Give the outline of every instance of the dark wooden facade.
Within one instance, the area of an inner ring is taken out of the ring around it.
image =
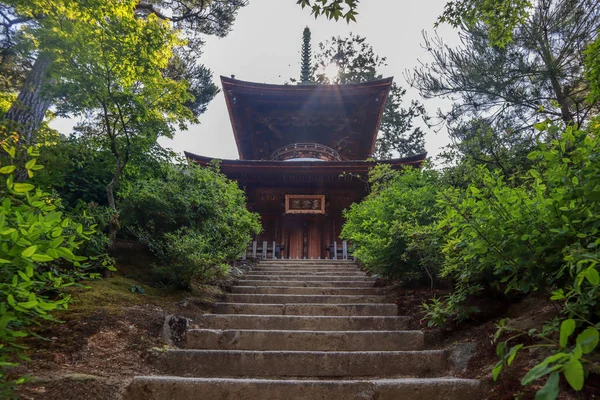
[[[247,194],[249,209],[261,215],[263,231],[255,240],[273,242],[283,247],[281,255],[287,258],[321,258],[332,257],[330,249],[334,242],[340,243],[339,236],[343,223],[343,210],[364,198],[368,191],[365,180],[368,170],[376,164],[365,159],[371,156],[383,109],[392,79],[349,85],[265,85],[222,78],[224,91],[241,160],[221,160],[221,171],[231,179],[237,181]],[[395,168],[422,163],[426,154],[386,161]],[[212,159],[186,152],[186,157],[202,165],[208,164]]]

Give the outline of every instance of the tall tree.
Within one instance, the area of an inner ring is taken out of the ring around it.
[[[202,44],[202,34],[225,36],[230,30],[238,10],[246,4],[245,0],[173,0],[155,1],[133,0],[91,0],[83,2],[75,0],[61,0],[50,3],[42,0],[13,0],[0,3],[0,44],[3,46],[0,53],[7,56],[0,58],[4,70],[9,66],[8,62],[20,67],[11,70],[20,72],[21,82],[11,88],[18,93],[17,99],[3,117],[6,122],[19,126],[25,141],[34,142],[33,135],[41,123],[48,109],[56,101],[47,89],[53,85],[56,79],[53,73],[53,67],[56,56],[55,50],[61,47],[58,43],[45,41],[55,29],[60,29],[62,23],[76,24],[88,24],[91,13],[102,12],[109,18],[114,6],[119,6],[143,20],[147,19],[151,16],[169,25],[174,29],[182,31],[187,40],[179,44],[182,50],[174,52],[180,58],[174,71],[181,78],[199,74],[200,78],[196,78],[189,87],[190,93],[196,96],[195,110],[199,112],[214,95],[217,89],[207,77],[211,75],[209,71],[196,65]],[[182,56],[187,51],[193,52],[194,57]],[[93,42],[95,38],[88,38]]]
[[[505,132],[508,137],[523,133],[530,134],[532,126],[541,120],[548,118],[566,123],[584,124],[597,107],[596,103],[587,101],[590,88],[583,69],[586,47],[596,39],[600,25],[600,8],[597,0],[540,0],[524,22],[520,23],[512,33],[512,39],[502,47],[490,45],[488,28],[482,24],[465,25],[461,34],[462,45],[456,48],[446,46],[438,36],[431,40],[425,36],[425,46],[434,60],[417,68],[409,75],[409,82],[418,89],[425,98],[444,97],[456,101],[451,111],[440,115],[452,126],[461,124],[472,118],[485,118],[499,131]]]
[[[49,97],[54,98],[58,115],[77,115],[85,117],[80,132],[95,136],[100,146],[110,151],[114,157],[115,164],[111,179],[106,186],[108,205],[116,211],[114,192],[135,147],[152,147],[159,136],[172,136],[175,127],[184,128],[185,121],[195,121],[194,110],[187,106],[195,100],[187,81],[171,79],[166,73],[175,47],[181,42],[172,28],[152,14],[146,18],[139,18],[132,13],[129,7],[113,2],[109,13],[102,9],[88,13],[88,23],[83,24],[78,21],[66,21],[43,37],[44,42],[53,45],[53,85],[48,90]]]
[[[351,34],[349,37],[333,37],[329,40],[319,44],[314,72],[316,83],[342,84],[362,82],[384,78],[378,70],[382,67],[387,65],[386,58],[376,54],[371,45],[367,43],[366,38]],[[375,157],[382,159],[388,159],[394,156],[405,156],[424,152],[424,133],[420,126],[415,126],[415,118],[422,118],[426,123],[427,117],[423,105],[414,99],[407,107],[403,107],[403,98],[406,94],[406,90],[393,82],[385,108],[376,142]],[[337,73],[334,77],[328,76],[322,71],[331,65],[335,65]]]

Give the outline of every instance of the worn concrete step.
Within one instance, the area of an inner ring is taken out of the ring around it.
[[[384,294],[383,288],[365,287],[346,287],[342,288],[338,287],[311,287],[275,286],[233,286],[231,289],[232,293],[239,294],[277,294],[328,295],[379,295]]]
[[[476,400],[484,398],[478,381],[452,378],[440,378],[418,379],[414,378],[375,380],[279,380],[204,378],[159,377],[143,376],[134,378],[125,395],[124,400],[195,400],[199,399],[246,400],[362,400]]]
[[[236,287],[243,286],[273,286],[304,287],[364,287],[366,288],[375,286],[373,280],[363,281],[359,280],[349,281],[314,281],[286,280],[282,281],[274,280],[240,280],[235,283]]]
[[[230,350],[179,350],[168,350],[162,354],[159,363],[162,372],[170,375],[204,377],[367,377],[438,376],[447,372],[449,365],[447,354],[444,350],[400,351],[323,352],[315,351],[264,351]]]
[[[350,276],[330,275],[320,275],[316,276],[312,275],[274,275],[256,274],[251,273],[244,275],[244,279],[251,280],[281,280],[286,281],[291,280],[314,281],[367,281],[374,282],[376,278],[369,277],[365,275]]]
[[[269,304],[247,303],[215,303],[213,309],[216,314],[243,314],[266,315],[302,315],[325,316],[397,316],[397,305],[393,304],[318,304],[314,303],[292,304]]]
[[[402,316],[319,316],[287,315],[259,315],[237,314],[205,314],[198,319],[199,325],[204,328],[229,330],[233,329],[254,330],[294,330],[323,331],[370,331],[379,330],[388,331],[403,330],[408,328],[410,317]]]
[[[193,329],[186,332],[186,348],[191,349],[249,350],[283,350],[306,351],[388,351],[421,350],[424,345],[424,336],[422,331],[311,331],[285,330],[225,330]]]
[[[345,271],[351,271],[362,270],[359,266],[355,264],[342,265],[338,266],[314,265],[300,265],[296,266],[274,265],[266,265],[260,264],[252,268],[252,270],[292,270],[296,269],[303,270],[310,270],[317,271],[322,270]]]
[[[360,295],[356,296],[348,295],[324,295],[280,294],[234,294],[226,294],[226,301],[234,303],[272,304],[295,304],[308,303],[329,304],[368,303],[383,303],[389,301],[386,296],[378,295]]]

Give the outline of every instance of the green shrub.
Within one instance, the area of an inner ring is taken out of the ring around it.
[[[598,272],[600,236],[600,123],[596,119],[583,131],[570,126],[563,132],[545,122],[536,127],[547,132],[549,137],[560,137],[530,153],[528,157],[536,165],[523,177],[518,177],[518,183],[500,172],[480,168],[473,172],[473,181],[465,190],[447,189],[441,195],[440,201],[447,211],[439,225],[448,231],[444,252],[445,260],[441,275],[456,282],[456,292],[443,302],[437,301],[427,306],[429,318],[439,325],[449,318],[458,318],[458,313],[466,307],[471,296],[489,288],[499,289],[507,293],[530,293],[536,291],[551,295],[551,299],[562,304],[562,317],[557,321],[549,321],[544,329],[519,332],[501,322],[496,338],[511,330],[516,335],[499,343],[497,351],[501,359],[493,373],[495,379],[504,366],[511,364],[520,350],[532,347],[546,347],[553,353],[523,378],[522,384],[526,385],[543,376],[549,375],[546,385],[538,393],[539,398],[554,399],[558,393],[559,374],[563,373],[570,386],[579,391],[583,386],[586,368],[598,366],[597,351],[600,324],[599,294],[600,276]],[[544,344],[508,346],[524,335],[543,340]],[[561,339],[554,340],[555,331]]]
[[[6,380],[6,368],[17,365],[26,358],[23,353],[23,347],[18,343],[19,339],[32,334],[32,327],[39,325],[44,321],[55,321],[53,312],[67,308],[71,297],[62,293],[63,288],[74,285],[80,280],[93,278],[98,275],[88,271],[90,265],[86,257],[76,255],[94,233],[94,226],[86,227],[65,216],[59,209],[57,200],[33,185],[28,181],[42,166],[37,163],[38,152],[34,147],[18,148],[14,145],[19,138],[15,135],[4,137],[0,142],[3,152],[0,156],[0,176],[5,178],[0,188],[0,314],[0,397],[6,398],[10,396],[9,389],[16,383],[21,383],[23,379],[13,382]]]
[[[229,256],[222,253],[220,247],[213,244],[206,235],[194,230],[183,228],[172,233],[166,233],[161,236],[161,240],[152,242],[151,248],[163,263],[153,267],[154,271],[163,279],[180,287],[188,287],[192,279],[200,277],[206,281],[224,276],[228,270],[228,265],[223,261],[233,258],[239,254]]]
[[[204,168],[188,165],[172,167],[163,179],[152,178],[136,182],[124,193],[120,208],[123,227],[134,234],[158,256],[160,263],[155,269],[161,279],[187,288],[193,279],[211,279],[226,270],[225,263],[240,256],[251,239],[252,233],[258,233],[261,228],[258,215],[249,212],[246,207],[244,193],[235,182],[229,180],[214,167]]]
[[[352,205],[345,213],[346,222],[342,230],[341,236],[352,243],[353,254],[364,263],[367,269],[384,277],[401,279],[405,281],[430,281],[433,285],[441,259],[440,252],[441,236],[434,224],[440,211],[436,198],[438,187],[438,173],[432,170],[408,168],[402,171],[392,171],[388,165],[373,168],[369,178],[373,191],[360,203]]]

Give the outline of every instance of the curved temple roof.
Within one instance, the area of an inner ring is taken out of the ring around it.
[[[295,142],[316,142],[330,147],[338,152],[343,160],[364,160],[372,155],[381,118],[393,78],[355,84],[335,85],[276,85],[247,82],[221,76],[222,84],[239,154],[240,160],[267,160],[276,149]]]
[[[249,183],[260,183],[267,186],[272,184],[276,185],[284,182],[288,183],[312,185],[327,182],[347,182],[351,180],[357,180],[355,175],[365,176],[371,168],[378,164],[388,164],[397,169],[407,166],[421,167],[428,153],[419,154],[398,159],[375,161],[348,160],[344,161],[323,161],[319,162],[299,160],[288,160],[284,161],[274,160],[220,160],[220,171],[231,179],[238,181],[242,185]],[[185,152],[186,158],[202,166],[206,166],[216,158],[207,157]]]

